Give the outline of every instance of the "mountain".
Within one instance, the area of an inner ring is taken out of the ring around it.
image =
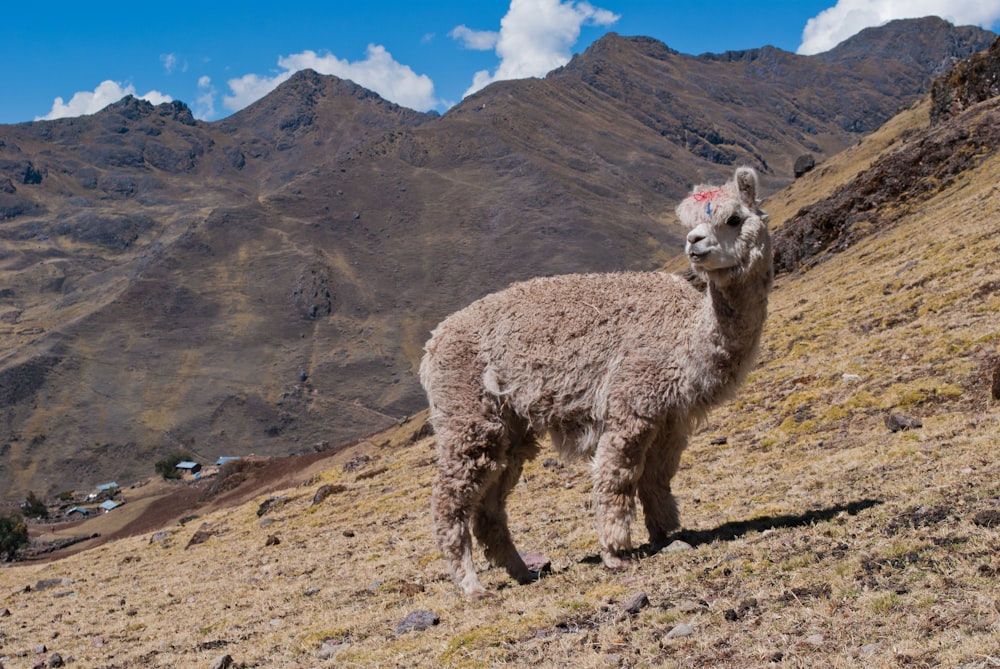
[[[0,660],[5,666],[142,667],[578,667],[995,667],[1000,605],[1000,342],[995,315],[1000,311],[1000,152],[994,127],[1000,127],[1000,100],[995,89],[1000,44],[961,63],[916,103],[767,199],[779,248],[808,230],[818,241],[831,219],[814,213],[838,210],[852,220],[777,275],[758,363],[733,401],[713,411],[689,444],[671,489],[679,501],[682,526],[662,552],[640,544],[627,570],[603,569],[593,525],[589,464],[542,456],[528,463],[508,502],[512,533],[518,546],[549,567],[536,582],[520,586],[476,555],[484,583],[499,596],[487,602],[462,598],[432,535],[429,506],[436,448],[423,413],[346,448],[287,458],[243,459],[198,482],[142,481],[121,490],[125,505],[89,520],[31,523],[32,550],[38,552],[77,540],[70,548],[0,568]],[[876,221],[855,217],[872,194],[871,183],[880,184]],[[639,506],[634,523],[637,543],[647,539]]]
[[[925,18],[863,32],[823,56],[798,56],[771,48],[687,57],[649,38],[608,35],[546,78],[494,83],[441,116],[403,109],[348,81],[303,71],[244,111],[212,124],[196,121],[182,102],[157,106],[129,97],[90,117],[0,126],[0,488],[9,499],[146,475],[163,455],[181,449],[201,460],[250,453],[271,455],[320,450],[394,424],[425,405],[414,372],[430,328],[453,309],[514,280],[548,273],[660,268],[682,247],[671,211],[692,183],[722,178],[741,162],[758,167],[766,193],[791,183],[795,158],[809,152],[821,160],[837,154],[925,95],[945,64],[988,47],[994,35]]]

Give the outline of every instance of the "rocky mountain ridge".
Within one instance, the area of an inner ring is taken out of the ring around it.
[[[684,56],[653,40],[609,35],[544,79],[500,82],[470,97],[443,116],[410,112],[352,83],[302,71],[265,98],[221,122],[197,122],[182,103],[155,106],[129,97],[90,117],[0,127],[0,470],[0,488],[13,499],[30,489],[52,492],[115,478],[144,477],[163,454],[181,447],[208,461],[220,455],[307,452],[385,427],[424,406],[413,372],[429,328],[451,310],[511,281],[545,273],[658,268],[680,248],[680,231],[671,227],[673,206],[691,184],[727,175],[735,162],[756,166],[769,193],[792,180],[792,164],[803,152],[830,157],[924,94],[943,64],[988,47],[993,34],[925,18],[867,31],[822,57],[795,56],[770,48],[719,55]],[[903,39],[910,48],[876,47]]]

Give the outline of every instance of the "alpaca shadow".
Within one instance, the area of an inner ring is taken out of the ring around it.
[[[766,530],[792,528],[807,526],[822,522],[828,522],[844,512],[852,516],[885,502],[881,499],[863,499],[858,501],[837,505],[823,509],[810,510],[800,514],[787,514],[775,516],[762,516],[748,520],[727,522],[715,528],[706,530],[682,530],[673,534],[670,540],[681,540],[694,547],[719,541],[732,541],[754,532],[762,532]],[[634,550],[634,557],[641,558],[657,554],[662,546],[654,546],[647,543]],[[601,564],[600,556],[589,556],[580,561],[584,563]]]

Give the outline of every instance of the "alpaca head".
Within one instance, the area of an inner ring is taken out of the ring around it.
[[[771,248],[766,215],[757,205],[757,174],[751,167],[736,168],[733,179],[719,187],[699,186],[679,204],[676,211],[682,223],[690,229],[686,239],[685,251],[695,271],[709,279],[723,283],[758,268],[770,275]]]

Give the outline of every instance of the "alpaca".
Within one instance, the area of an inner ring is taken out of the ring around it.
[[[677,215],[689,229],[685,250],[695,274],[706,284],[703,293],[679,276],[661,272],[634,272],[568,275],[528,280],[482,298],[445,319],[432,333],[418,371],[431,408],[430,420],[437,436],[438,462],[431,502],[435,536],[455,579],[469,598],[491,596],[477,576],[472,553],[472,535],[483,545],[487,559],[521,584],[535,579],[512,542],[504,505],[526,462],[540,453],[539,438],[546,434],[563,457],[592,457],[594,509],[602,562],[610,570],[626,567],[632,547],[630,526],[639,496],[652,545],[660,546],[679,525],[677,505],[669,487],[690,433],[712,406],[732,397],[751,368],[759,346],[773,275],[767,217],[757,206],[757,177],[754,169],[742,167],[721,187],[699,186],[677,206]]]

